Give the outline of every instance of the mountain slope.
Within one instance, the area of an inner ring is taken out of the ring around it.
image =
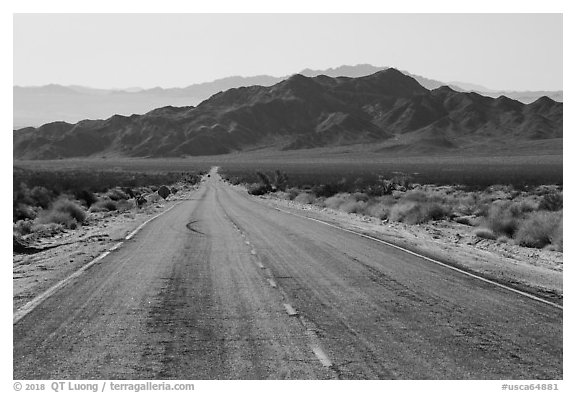
[[[234,88],[254,85],[271,86],[287,79],[289,76],[277,77],[264,75],[249,77],[234,76],[220,79],[210,82],[191,85],[183,88],[123,89],[96,89],[79,86],[67,86],[51,85],[39,87],[13,87],[14,102],[13,125],[14,129],[30,126],[35,126],[54,121],[75,122],[86,118],[101,119],[117,114],[126,115],[145,113],[155,108],[166,106],[183,106],[196,105],[200,102],[219,92]],[[435,89],[446,84],[459,91],[468,91],[473,90],[481,94],[496,97],[503,95],[527,103],[532,102],[542,96],[548,96],[557,101],[562,101],[562,92],[496,92],[480,86],[457,82],[450,84],[403,72],[415,79],[427,89]],[[359,64],[354,66],[344,66],[322,70],[305,69],[299,73],[310,78],[322,75],[333,77],[347,76],[355,78],[370,75],[389,67],[378,67],[367,64]]]
[[[423,87],[415,79],[391,68],[370,75],[358,78],[318,76],[312,78],[297,74],[270,87],[258,86],[235,88],[216,94],[196,107],[162,107],[141,115],[123,116],[117,115],[105,120],[87,120],[74,124],[58,122],[14,132],[14,157],[24,159],[45,159],[96,156],[154,157],[221,154],[259,148],[292,149],[338,146],[361,143],[378,144],[383,151],[442,151],[466,147],[476,143],[485,145],[558,138],[562,138],[562,104],[545,97],[529,105],[503,97],[495,99],[474,93],[459,92],[445,86],[431,91]]]

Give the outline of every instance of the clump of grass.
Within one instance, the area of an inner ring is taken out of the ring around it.
[[[528,247],[537,248],[542,248],[555,242],[561,245],[562,237],[561,233],[562,219],[562,213],[543,211],[532,212],[526,219],[521,221],[517,232],[514,238],[517,244]]]

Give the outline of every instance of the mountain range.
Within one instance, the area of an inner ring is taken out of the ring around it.
[[[18,159],[50,159],[80,157],[177,157],[222,154],[260,149],[292,150],[365,144],[382,153],[423,154],[460,151],[472,147],[490,149],[496,146],[509,146],[540,141],[560,141],[561,149],[563,104],[544,96],[527,105],[502,95],[495,99],[472,92],[461,92],[447,86],[429,89],[421,85],[416,79],[393,68],[388,68],[369,75],[356,78],[294,75],[271,86],[254,86],[234,88],[216,94],[196,106],[178,107],[168,106],[152,110],[143,115],[115,115],[105,120],[85,120],[72,124],[61,121],[14,131],[13,156]]]
[[[216,93],[233,88],[256,85],[271,86],[289,78],[289,76],[279,77],[262,75],[250,77],[233,76],[205,83],[191,85],[183,88],[164,88],[143,89],[139,88],[119,89],[97,89],[80,86],[49,85],[38,87],[24,87],[14,86],[13,91],[14,104],[13,121],[13,128],[17,129],[29,126],[36,126],[55,121],[76,122],[85,119],[104,119],[116,114],[127,115],[145,113],[155,108],[166,106],[185,106],[196,105]],[[543,96],[547,96],[556,101],[563,101],[563,91],[529,91],[521,92],[492,90],[484,87],[463,82],[443,82],[404,72],[405,74],[414,77],[424,88],[433,89],[446,85],[457,91],[473,91],[486,96],[497,97],[502,95],[526,103],[530,103]],[[347,76],[355,78],[370,75],[388,68],[365,64],[352,66],[344,66],[322,70],[305,69],[299,73],[304,76],[311,77],[322,75],[333,77]]]

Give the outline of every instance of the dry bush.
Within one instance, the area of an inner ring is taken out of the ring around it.
[[[343,212],[349,213],[364,214],[367,205],[366,202],[362,201],[357,201],[353,199],[351,199],[347,201],[340,205],[340,210],[345,211]]]
[[[562,241],[561,229],[562,223],[562,212],[537,211],[529,214],[525,219],[521,221],[516,234],[514,238],[517,244],[528,247],[537,248],[542,248],[552,243],[556,240],[557,243]]]
[[[495,233],[491,230],[486,228],[478,228],[473,231],[475,236],[480,238],[494,240],[497,238]]]
[[[391,207],[389,219],[393,221],[403,222],[409,224],[418,224],[427,222],[433,220],[439,220],[445,218],[449,213],[447,208],[437,203],[406,202],[403,201]]]
[[[556,230],[552,236],[552,245],[555,247],[556,251],[563,251],[563,218],[561,218],[561,219],[556,229]]]
[[[252,184],[247,187],[247,190],[250,195],[254,195],[258,196],[263,195],[269,192],[270,190],[268,186],[263,184],[257,183],[256,184]]]
[[[511,203],[494,203],[488,210],[487,214],[481,222],[484,227],[489,229],[497,235],[504,235],[509,237],[513,237],[519,225],[519,220],[518,216],[514,215],[515,211],[514,209],[510,209]]]
[[[291,200],[293,200],[299,195],[300,191],[299,189],[292,187],[294,188],[291,188],[287,189],[288,198]]]
[[[543,197],[538,207],[539,210],[557,211],[563,209],[563,196],[561,192],[553,191],[554,192],[549,192],[543,195]]]
[[[380,202],[375,204],[369,205],[366,207],[365,212],[367,215],[378,218],[382,220],[387,219],[389,215],[390,211],[390,207],[389,206],[385,204]]]
[[[85,222],[86,216],[86,212],[80,205],[73,201],[61,197],[60,199],[56,200],[49,210],[45,210],[40,213],[37,218],[37,222],[41,224],[47,224],[51,223],[60,224],[68,228],[72,229],[76,228],[77,224]]]
[[[345,203],[349,201],[351,197],[350,194],[344,193],[340,193],[329,197],[325,199],[324,204],[324,206],[333,209],[337,210]]]
[[[117,202],[109,199],[100,199],[90,207],[89,211],[92,212],[101,212],[114,211],[118,210]]]
[[[315,200],[315,199],[314,195],[310,193],[302,192],[294,198],[294,201],[298,203],[307,204],[312,204]]]
[[[125,200],[121,200],[116,203],[117,209],[117,210],[122,212],[130,209],[135,208],[135,201]]]
[[[14,223],[13,226],[13,232],[20,235],[20,236],[29,234],[33,232],[33,226],[34,224],[32,220],[26,219],[24,220],[20,220]]]
[[[116,188],[109,190],[106,194],[106,195],[110,200],[115,201],[124,200],[129,199],[129,195],[122,190],[117,188]]]

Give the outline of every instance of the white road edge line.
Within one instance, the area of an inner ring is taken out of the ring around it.
[[[507,290],[526,297],[536,301],[541,302],[559,309],[563,310],[563,306],[549,301],[525,292],[488,279],[436,260],[426,256],[417,253],[402,247],[375,237],[337,226],[321,220],[301,215],[275,207],[276,210],[295,216],[313,221],[347,232],[378,242],[397,249],[412,255],[419,257],[428,261],[461,273],[479,280]]]
[[[290,305],[291,304],[285,303],[283,305],[286,311],[289,316],[297,316],[298,314],[298,312]]]
[[[144,222],[128,235],[124,239],[129,240],[134,236],[147,224],[162,215],[166,213],[175,207],[182,203],[183,202],[178,202],[166,210],[152,217]]]
[[[80,268],[64,279],[54,285],[41,294],[36,297],[14,312],[13,317],[13,324],[15,324],[32,311],[44,301],[66,285],[71,281],[78,277],[94,265],[100,262],[114,250],[121,246],[124,242],[120,242],[108,250],[104,252],[93,260]],[[126,239],[133,237],[146,224],[158,217],[164,214],[181,203],[181,201],[168,209],[149,219],[134,230]]]
[[[123,243],[122,241],[118,243],[111,248],[110,247],[109,251],[113,251],[117,249],[122,246],[124,242]]]

